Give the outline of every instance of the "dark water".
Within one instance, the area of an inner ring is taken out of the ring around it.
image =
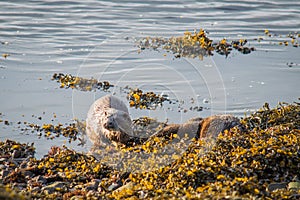
[[[39,150],[38,155],[43,155],[52,144],[61,145],[66,141],[65,137],[54,140],[38,139],[35,134],[27,133],[20,134],[17,121],[26,121],[40,124],[47,123],[69,123],[73,118],[84,119],[89,106],[97,98],[108,93],[102,91],[90,92],[61,89],[58,84],[51,80],[53,73],[68,73],[88,78],[93,77],[101,80],[107,80],[116,86],[109,93],[114,93],[125,101],[127,95],[120,89],[127,86],[140,88],[145,91],[167,94],[173,99],[178,99],[178,103],[164,106],[153,111],[130,109],[131,117],[150,116],[162,121],[167,119],[171,122],[183,122],[194,116],[206,116],[217,113],[230,113],[241,116],[257,109],[267,102],[274,106],[280,101],[293,102],[299,97],[300,65],[299,48],[278,45],[279,41],[292,40],[285,35],[300,31],[300,2],[280,0],[272,1],[203,1],[199,2],[195,1],[94,1],[40,1],[0,1],[0,28],[1,54],[11,54],[6,59],[0,58],[0,105],[1,119],[10,121],[13,125],[7,126],[1,123],[0,139],[10,138],[24,142],[34,141]],[[217,55],[202,60],[182,58],[175,60],[172,54],[162,55],[166,52],[160,52],[148,50],[138,54],[134,43],[134,39],[149,36],[160,36],[164,37],[179,36],[186,32],[201,28],[209,32],[208,36],[213,40],[246,38],[250,41],[250,45],[255,47],[256,51],[248,55],[243,55],[234,51],[228,58]],[[190,111],[189,107],[201,106],[208,108],[201,112]],[[264,29],[270,30],[272,37],[264,35]],[[80,149],[75,141],[70,146]],[[259,37],[265,38],[259,42],[253,39]],[[86,145],[82,150],[88,150]]]

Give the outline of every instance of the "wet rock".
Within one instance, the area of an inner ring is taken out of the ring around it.
[[[120,192],[121,190],[125,190],[130,188],[134,186],[134,183],[133,182],[129,182],[120,187],[115,190],[114,192]]]
[[[293,190],[297,191],[300,190],[300,182],[292,182],[288,183],[288,188],[289,190]]]
[[[89,190],[97,191],[100,181],[101,180],[96,179],[94,180],[91,181],[91,182],[84,184],[84,187],[86,191],[91,191]]]
[[[35,176],[35,174],[30,171],[27,171],[27,170],[23,172],[23,176],[28,179],[29,179]]]
[[[97,195],[97,191],[91,190],[86,193],[86,197],[91,197],[89,198],[94,197]]]
[[[37,193],[41,191],[41,188],[37,186],[38,187],[34,187],[29,191],[32,193]]]
[[[108,187],[108,191],[112,191],[115,190],[121,186],[121,185],[117,183],[113,183]]]
[[[22,155],[21,151],[18,150],[14,150],[12,154],[12,158],[17,158],[21,157],[21,153]]]
[[[267,191],[272,192],[279,189],[279,190],[282,189],[286,189],[286,188],[288,184],[287,182],[283,182],[281,183],[272,183],[268,185],[267,190]]]
[[[85,197],[81,195],[75,195],[77,196],[73,196],[69,199],[72,200],[81,200],[85,199]]]
[[[9,159],[5,158],[0,158],[0,161],[1,163],[7,161]]]
[[[10,171],[8,170],[2,170],[0,176],[1,179],[9,175]]]
[[[48,183],[47,182],[47,181],[43,176],[39,175],[35,177],[32,179],[32,180],[39,183],[44,184]]]
[[[57,191],[60,191],[65,190],[65,186],[68,184],[66,182],[62,182],[59,181],[55,182],[49,185],[45,186],[41,189],[44,193],[48,195],[49,194],[51,194]]]
[[[13,184],[13,188],[21,190],[26,188],[27,186],[27,184],[25,183],[20,183],[16,182],[14,183]]]

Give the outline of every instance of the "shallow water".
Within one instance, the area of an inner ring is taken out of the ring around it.
[[[173,104],[166,104],[154,111],[130,109],[131,118],[143,116],[155,117],[159,120],[180,123],[197,116],[207,116],[218,113],[229,113],[240,116],[255,110],[262,106],[264,102],[269,102],[274,107],[278,101],[295,102],[299,96],[300,66],[299,48],[278,45],[278,41],[291,40],[285,36],[291,32],[300,31],[300,2],[280,0],[273,1],[220,1],[216,2],[206,1],[199,2],[195,1],[153,1],[149,2],[141,1],[98,1],[92,0],[81,3],[77,1],[19,1],[0,2],[0,42],[1,54],[6,53],[11,55],[6,58],[1,57],[0,62],[0,105],[1,119],[10,121],[11,125],[7,126],[1,123],[0,139],[10,138],[24,142],[35,142],[38,149],[38,156],[45,154],[51,145],[62,145],[66,139],[61,137],[55,140],[38,139],[36,135],[29,132],[21,134],[17,122],[48,123],[70,123],[73,118],[84,120],[90,104],[97,98],[112,92],[125,101],[127,96],[122,89],[126,86],[159,93],[168,94],[171,99],[180,101]],[[134,39],[149,36],[158,36],[167,37],[183,35],[184,31],[192,31],[202,28],[209,32],[208,36],[213,40],[246,38],[250,41],[250,45],[255,47],[256,51],[245,56],[235,51],[227,57],[216,55],[201,60],[184,58],[174,59],[172,54],[148,50],[138,53],[134,43]],[[51,80],[53,73],[68,73],[88,78],[93,77],[102,81],[107,80],[116,86],[108,92],[85,92],[68,89],[61,89],[57,83]],[[204,106],[204,110],[200,112],[188,110],[195,106]],[[75,142],[68,146],[87,151],[90,145],[79,148]],[[264,29],[269,29],[273,36],[269,37],[264,34]],[[260,42],[252,40],[259,37],[265,38]]]

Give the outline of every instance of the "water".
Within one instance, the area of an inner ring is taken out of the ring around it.
[[[70,123],[73,118],[84,120],[89,107],[95,99],[108,93],[106,92],[84,92],[67,89],[61,89],[57,83],[51,80],[53,73],[63,72],[88,78],[93,77],[101,80],[107,80],[116,86],[111,91],[126,102],[126,95],[121,89],[128,85],[133,88],[137,87],[147,91],[166,94],[180,102],[164,106],[153,111],[129,109],[133,119],[144,115],[154,117],[161,121],[180,123],[197,116],[203,117],[218,113],[229,113],[240,116],[257,109],[267,102],[274,106],[280,101],[293,102],[300,96],[299,89],[300,65],[299,49],[291,46],[279,46],[278,41],[291,39],[285,36],[291,32],[300,31],[300,2],[280,0],[272,1],[220,1],[216,2],[206,1],[150,1],[85,1],[81,3],[77,1],[0,1],[0,41],[5,43],[0,45],[1,53],[11,54],[6,59],[0,58],[0,105],[1,119],[10,121],[12,125],[8,126],[1,123],[0,140],[8,138],[24,142],[35,142],[38,152],[37,157],[45,154],[51,145],[62,145],[66,139],[61,137],[53,141],[42,138],[38,139],[36,135],[29,132],[20,134],[17,122],[48,123]],[[167,37],[183,35],[184,31],[192,31],[202,28],[209,32],[209,37],[214,40],[247,38],[257,50],[247,56],[234,52],[227,58],[217,55],[202,60],[182,58],[176,60],[171,54],[149,50],[138,53],[134,43],[134,39],[149,36],[158,36]],[[76,149],[86,151],[90,146],[78,147],[76,142],[68,145]],[[200,112],[188,110],[195,105],[207,108]],[[278,36],[267,37],[264,33],[265,28]],[[261,42],[253,41],[259,37],[265,38]],[[292,68],[287,65],[293,63]]]

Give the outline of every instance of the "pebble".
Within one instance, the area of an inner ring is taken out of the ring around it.
[[[84,187],[86,191],[94,190],[95,192],[97,190],[100,182],[100,180],[96,179],[94,180],[91,181],[91,182],[84,184]]]
[[[116,183],[112,183],[108,188],[108,191],[112,191],[120,187],[120,184]]]
[[[288,189],[291,190],[296,190],[296,191],[300,190],[300,182],[290,182],[288,185]]]
[[[267,191],[272,192],[279,189],[286,189],[288,183],[287,182],[283,182],[281,183],[270,183],[267,188]]]
[[[69,199],[72,200],[81,200],[85,199],[85,197],[81,195],[77,195],[73,196]]]
[[[54,193],[56,191],[64,190],[64,187],[68,184],[65,182],[58,181],[56,182],[55,182],[49,185],[42,187],[42,189],[40,190],[44,191],[44,193],[48,195]]]

